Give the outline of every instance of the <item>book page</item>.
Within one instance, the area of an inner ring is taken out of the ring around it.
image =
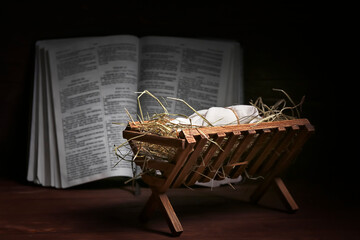
[[[47,125],[45,121],[46,116],[44,98],[43,73],[41,66],[43,63],[40,56],[41,49],[37,45],[36,50],[35,67],[34,76],[33,97],[32,112],[31,129],[31,133],[29,147],[29,153],[28,168],[27,179],[36,183],[41,184],[45,186],[49,186],[51,184],[50,167],[48,159],[47,136]]]
[[[41,58],[45,63],[45,76],[46,80],[44,85],[46,86],[46,95],[45,95],[47,110],[47,120],[48,144],[48,148],[50,164],[51,185],[57,188],[61,188],[60,169],[58,155],[58,146],[56,136],[55,115],[53,105],[53,100],[52,96],[53,96],[51,85],[51,80],[50,82],[51,77],[48,52],[42,51]]]
[[[51,186],[53,183],[53,179],[51,173],[51,168],[52,162],[50,158],[49,133],[49,126],[48,117],[49,113],[48,111],[47,88],[46,70],[45,66],[46,64],[43,57],[44,55],[44,49],[39,49],[39,55],[40,59],[39,63],[39,80],[38,91],[38,109],[39,107],[38,116],[38,150],[37,148],[38,156],[37,173],[38,179],[41,184],[45,186]]]
[[[28,163],[27,180],[30,181],[36,181],[37,176],[36,172],[37,166],[37,156],[38,134],[38,120],[37,122],[38,114],[38,95],[39,75],[38,77],[39,71],[39,49],[37,46],[35,50],[36,52],[34,68],[34,76],[32,107],[31,119],[30,132],[29,146],[28,155]]]
[[[47,48],[54,47],[66,42],[65,40],[51,40],[47,41],[38,41],[36,44],[34,80],[33,101],[32,113],[30,146],[28,172],[28,180],[46,186],[62,187],[59,176],[58,156],[57,151],[56,136],[54,126],[54,117],[52,99],[52,93],[50,88],[48,59],[45,53]]]
[[[56,130],[56,136],[58,148],[58,157],[60,169],[62,187],[67,187],[112,176],[132,176],[132,169],[129,162],[123,161],[119,163],[113,151],[114,147],[122,142],[122,132],[125,126],[120,126],[113,123],[125,123],[129,120],[124,108],[128,109],[131,114],[136,114],[137,107],[136,100],[137,83],[139,46],[138,39],[132,36],[112,36],[86,39],[82,39],[59,46],[55,49],[48,49],[50,64],[50,84],[53,96],[53,107]]]
[[[197,110],[205,109],[214,106],[228,106],[235,103],[238,104],[242,95],[240,87],[241,78],[239,74],[233,72],[241,69],[234,67],[236,57],[240,55],[233,52],[240,49],[237,43],[233,42],[220,42],[209,40],[201,40],[181,38],[163,37],[145,37],[141,39],[141,57],[139,87],[140,91],[147,90],[160,98],[173,97],[185,100],[190,105]],[[173,113],[190,115],[194,112],[182,102],[167,100],[167,109]],[[149,113],[162,112],[157,102],[148,97],[144,97],[143,104],[143,111]]]

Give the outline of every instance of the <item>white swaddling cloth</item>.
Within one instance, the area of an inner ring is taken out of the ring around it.
[[[212,107],[208,109],[197,111],[198,113],[194,113],[188,118],[176,118],[173,122],[177,124],[187,124],[195,126],[210,126],[199,114],[205,118],[209,122],[214,126],[234,125],[239,124],[254,123],[260,120],[261,118],[257,109],[250,105],[234,105],[226,108],[220,107]],[[215,180],[213,179],[208,182],[204,183],[196,182],[196,185],[204,186],[209,187],[217,187],[221,185],[240,182],[242,178],[241,174],[238,178],[234,179],[226,178],[222,180]]]
[[[234,105],[226,108],[220,107],[212,107],[208,109],[200,110],[193,114],[188,118],[177,118],[173,121],[174,123],[187,124],[195,126],[210,126],[203,118],[199,116],[199,114],[205,118],[209,122],[214,126],[234,125],[239,124],[253,123],[258,121],[262,118],[259,115],[258,110],[254,107],[250,105]]]

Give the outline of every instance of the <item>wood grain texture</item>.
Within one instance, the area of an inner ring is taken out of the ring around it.
[[[358,216],[360,212],[356,199],[346,195],[339,197],[334,194],[329,194],[322,186],[305,181],[299,182],[288,182],[289,188],[301,207],[295,214],[288,214],[274,209],[285,210],[286,208],[278,200],[275,189],[271,189],[257,205],[249,204],[248,199],[255,186],[250,182],[235,186],[236,191],[228,187],[216,188],[212,190],[205,188],[196,188],[192,190],[181,188],[166,192],[185,231],[181,235],[179,239],[196,239],[200,240],[231,239],[277,240],[294,239],[343,239],[356,240],[360,234],[360,222]],[[0,180],[0,239],[8,240],[47,239],[64,240],[77,239],[98,240],[109,239],[171,239],[169,233],[167,224],[160,211],[156,210],[150,214],[152,220],[145,223],[139,222],[138,217],[146,201],[151,196],[151,189],[142,187],[140,196],[134,196],[131,191],[131,187],[106,181],[84,185],[75,188],[59,190],[17,183],[17,182]]]

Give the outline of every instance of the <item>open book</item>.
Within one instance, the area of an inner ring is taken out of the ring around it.
[[[115,176],[133,176],[132,164],[124,160],[118,164],[118,160],[114,153],[114,146],[126,141],[122,138],[122,131],[129,120],[125,108],[135,117],[137,112],[137,92],[147,90],[159,98],[168,96],[182,99],[198,110],[215,106],[226,106],[242,103],[243,94],[242,87],[242,71],[241,50],[238,43],[231,41],[204,40],[169,37],[138,37],[127,35],[39,41],[36,45],[36,54],[31,131],[29,151],[28,180],[46,186],[65,188],[92,181]],[[187,114],[193,113],[186,105],[177,101],[167,101],[168,112]],[[141,101],[142,112],[156,113],[160,106],[153,100]],[[112,123],[124,123],[124,127]]]

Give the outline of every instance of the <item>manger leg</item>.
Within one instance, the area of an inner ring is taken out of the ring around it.
[[[157,194],[153,192],[152,193],[141,213],[139,217],[140,221],[145,222],[147,222],[152,213],[157,209],[159,203],[158,200],[158,194]]]
[[[259,201],[266,192],[270,186],[272,182],[271,180],[267,179],[263,181],[265,182],[260,183],[260,184],[255,190],[250,197],[250,200],[255,203],[258,203]]]
[[[294,212],[298,210],[299,208],[292,196],[286,187],[284,183],[281,178],[278,177],[274,179],[274,181],[278,191],[279,191],[280,196],[282,199],[284,203],[289,210],[290,212]]]
[[[183,231],[182,225],[181,224],[166,194],[164,193],[158,193],[154,190],[151,195],[141,213],[139,218],[143,222],[147,222],[152,214],[156,209],[160,207],[166,219],[168,225],[171,231],[174,236],[179,236]]]
[[[160,202],[160,206],[162,209],[166,218],[168,225],[173,235],[178,236],[183,232],[183,229],[181,224],[169,200],[166,194],[164,193],[158,195]]]
[[[258,186],[258,187],[251,196],[250,198],[252,202],[257,203],[259,201],[269,188],[272,183],[275,183],[276,188],[278,191],[279,195],[289,212],[295,212],[299,208],[295,201],[286,187],[284,183],[281,178],[277,177],[276,177],[271,180],[269,180],[265,181]]]

